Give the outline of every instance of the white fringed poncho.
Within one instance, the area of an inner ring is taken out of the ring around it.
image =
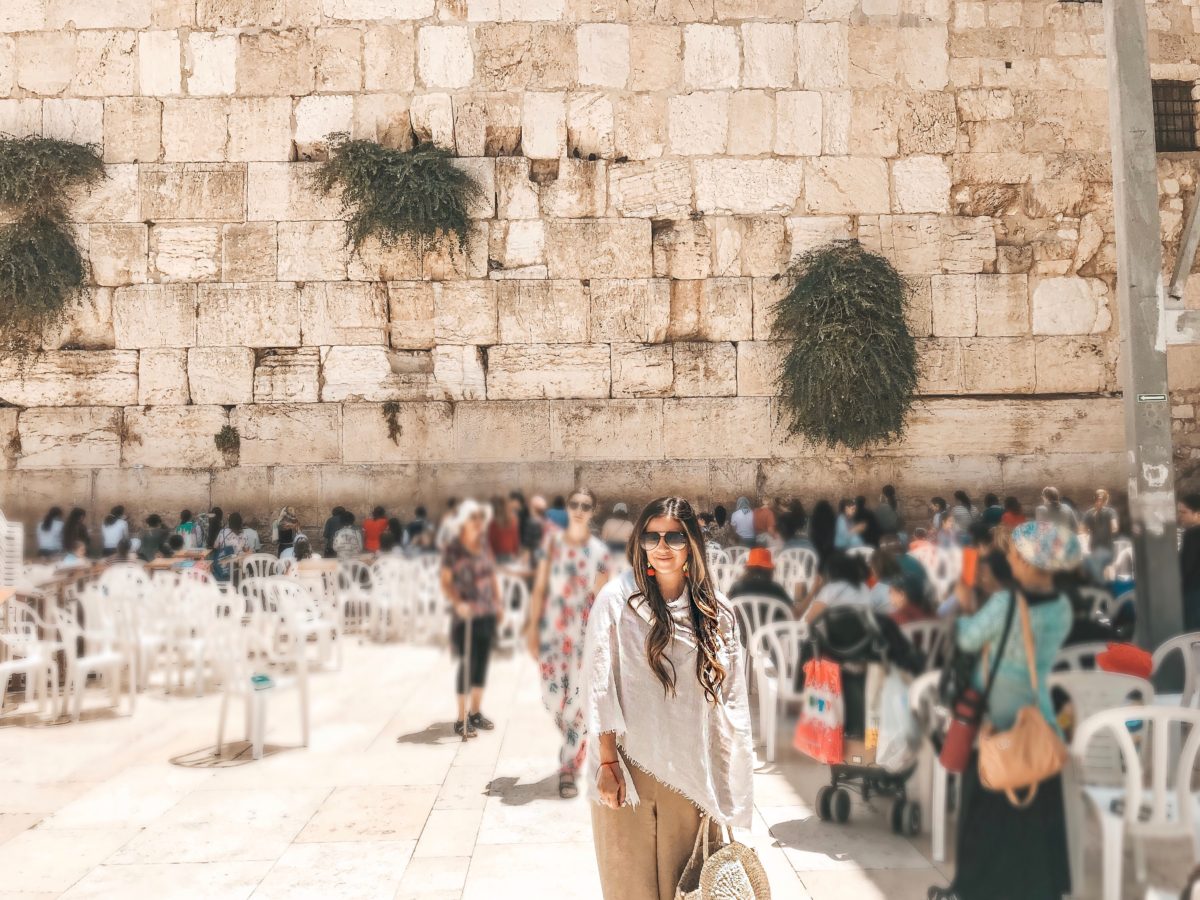
[[[718,656],[727,673],[720,703],[709,703],[696,676],[696,644],[689,616],[689,592],[668,604],[675,623],[675,637],[665,650],[676,671],[676,696],[668,696],[650,668],[646,655],[646,640],[652,618],[647,604],[639,598],[631,604],[628,598],[637,591],[633,573],[628,571],[602,588],[590,612],[585,651],[585,717],[590,740],[586,771],[589,794],[598,803],[599,734],[613,732],[626,759],[686,798],[714,820],[729,826],[750,827],[752,812],[753,747],[746,681],[735,616],[724,594],[717,594],[722,610],[722,647]],[[620,763],[627,788],[626,804],[637,805],[639,798],[624,760]]]

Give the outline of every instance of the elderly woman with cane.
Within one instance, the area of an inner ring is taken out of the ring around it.
[[[460,659],[456,677],[456,686],[458,713],[454,732],[465,739],[476,736],[479,730],[492,730],[495,724],[482,714],[481,705],[494,633],[504,614],[495,561],[485,537],[490,511],[489,507],[469,499],[459,504],[449,530],[452,537],[443,550],[441,568],[441,587],[453,610],[450,640],[452,653]]]

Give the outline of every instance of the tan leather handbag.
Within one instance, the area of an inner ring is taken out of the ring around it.
[[[1061,772],[1066,762],[1068,750],[1054,727],[1048,723],[1036,702],[1020,709],[1012,727],[1006,731],[997,731],[988,723],[980,732],[978,761],[980,782],[988,789],[1004,792],[1014,807],[1025,808],[1034,801],[1040,782]],[[1028,605],[1023,595],[1016,595],[1030,680],[1036,698],[1038,694],[1038,682],[1035,659],[1035,649]],[[1023,789],[1029,791],[1022,799],[1017,792]]]

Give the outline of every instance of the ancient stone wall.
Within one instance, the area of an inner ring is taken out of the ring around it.
[[[745,493],[835,495],[893,482],[909,497],[958,485],[1028,494],[1047,481],[1076,490],[1123,483],[1105,61],[1100,3],[921,0],[5,0],[0,6],[0,132],[47,134],[101,145],[110,178],[74,206],[95,285],[88,302],[27,370],[0,370],[0,506],[23,515],[53,503],[168,511],[217,504],[257,514],[291,503],[311,522],[333,503],[400,507],[504,487],[561,491],[582,480],[610,501],[678,490],[707,500]],[[923,357],[922,400],[904,442],[861,457],[818,452],[780,433],[771,383],[780,348],[769,340],[770,309],[790,257],[830,239],[848,236],[885,253],[916,285],[910,320]],[[337,203],[312,194],[306,179],[334,130],[404,148],[423,138],[453,148],[485,188],[467,252],[347,251]],[[1200,79],[1200,5],[1177,0],[1149,4],[1155,77]],[[1200,441],[1193,427],[1200,373],[1196,350],[1171,355],[1181,467],[1194,472]],[[1165,239],[1176,243],[1197,161],[1161,158]],[[213,436],[228,423],[241,434],[237,458],[218,451]],[[390,439],[386,403],[398,402],[399,437]]]

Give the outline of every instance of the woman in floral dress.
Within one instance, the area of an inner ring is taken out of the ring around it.
[[[589,614],[596,595],[608,580],[610,550],[590,529],[596,505],[595,497],[589,489],[581,488],[572,493],[567,504],[568,526],[565,530],[552,529],[543,540],[531,602],[531,614],[525,635],[530,653],[540,664],[543,699],[564,737],[560,755],[559,793],[564,799],[577,796],[575,777],[583,763],[586,751],[582,697],[584,638]]]

